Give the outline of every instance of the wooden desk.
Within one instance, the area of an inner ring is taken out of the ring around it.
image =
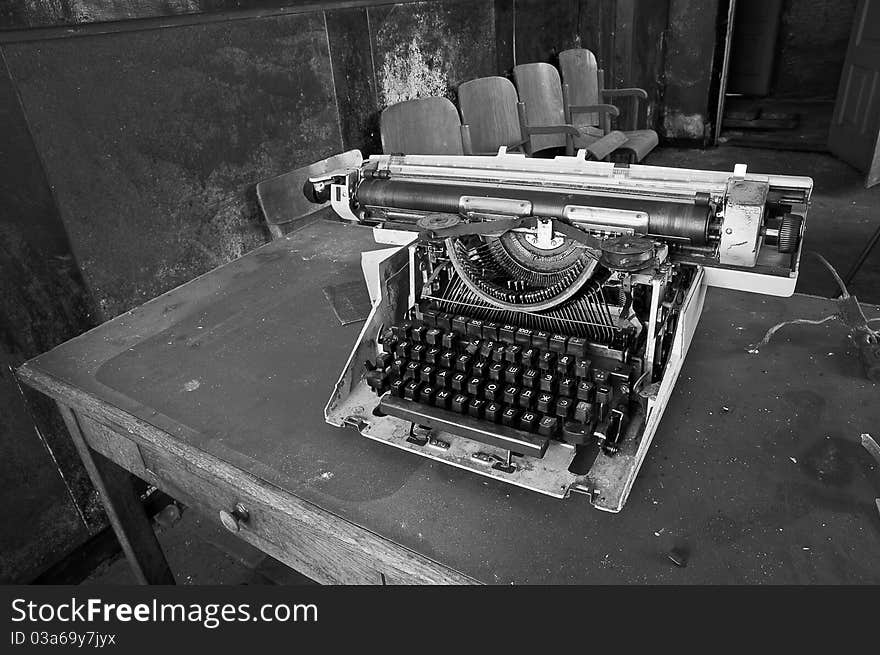
[[[880,471],[858,442],[861,432],[880,433],[880,390],[865,380],[840,324],[788,327],[757,355],[745,351],[771,324],[795,316],[822,317],[834,310],[830,301],[799,295],[788,300],[712,289],[674,396],[626,508],[618,516],[595,511],[581,495],[559,501],[405,453],[323,423],[323,408],[362,324],[340,326],[321,289],[361,278],[359,252],[375,248],[370,230],[322,219],[137,308],[27,363],[18,371],[22,380],[57,400],[102,495],[126,553],[142,581],[172,580],[151,528],[133,495],[128,471],[209,515],[228,514],[241,502],[250,515],[236,527],[243,539],[320,582],[373,583],[431,582],[542,583],[736,583],[880,582],[880,520],[873,501],[880,493]],[[665,555],[674,546],[688,553],[687,567],[676,567]]]

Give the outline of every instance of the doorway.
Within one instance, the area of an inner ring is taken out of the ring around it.
[[[722,74],[720,119],[715,143],[744,146],[824,152],[828,150],[828,134],[858,0],[730,0],[727,26],[721,37],[726,39],[726,70]]]

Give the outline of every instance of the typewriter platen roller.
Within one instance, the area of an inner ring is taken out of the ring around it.
[[[316,202],[329,202],[342,219],[374,226],[377,242],[398,246],[365,266],[374,306],[324,413],[328,423],[355,428],[365,436],[414,453],[558,498],[583,491],[600,510],[621,510],[662,416],[699,318],[707,285],[778,295],[793,294],[812,180],[802,177],[750,174],[740,165],[732,173],[588,162],[581,156],[539,160],[501,152],[495,157],[374,156],[357,166],[310,179],[306,194]]]

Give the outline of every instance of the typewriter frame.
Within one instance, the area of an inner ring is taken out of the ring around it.
[[[561,499],[578,492],[588,495],[594,508],[618,513],[624,506],[665,410],[700,318],[707,287],[713,286],[781,296],[792,295],[797,277],[802,241],[791,258],[780,257],[768,247],[762,249],[763,233],[744,247],[735,230],[763,217],[762,200],[753,200],[753,190],[759,186],[794,199],[805,217],[813,183],[809,178],[775,175],[747,175],[743,164],[730,173],[634,165],[621,171],[612,164],[585,161],[581,156],[536,161],[502,151],[495,157],[374,156],[368,161],[395,173],[414,175],[471,176],[474,169],[488,173],[494,182],[517,183],[516,176],[535,175],[560,186],[576,181],[614,189],[640,188],[652,193],[692,194],[696,190],[723,198],[730,222],[724,262],[702,259],[699,253],[667,259],[668,265],[649,273],[638,273],[639,283],[653,286],[651,315],[656,317],[660,294],[673,264],[694,271],[678,308],[672,340],[660,378],[638,392],[645,400],[644,422],[633,421],[620,451],[610,456],[600,450],[588,471],[580,474],[569,471],[576,447],[553,440],[542,458],[518,457],[513,471],[502,464],[510,461],[510,452],[441,431],[414,433],[418,428],[408,421],[374,412],[381,400],[363,380],[363,363],[377,356],[379,335],[417,306],[421,281],[413,232],[374,227],[376,243],[396,245],[393,249],[364,254],[362,262],[373,306],[324,412],[328,424],[353,428],[365,437],[482,475]],[[364,217],[351,209],[359,172],[349,168],[322,178],[332,180],[331,204],[342,219],[359,222]]]

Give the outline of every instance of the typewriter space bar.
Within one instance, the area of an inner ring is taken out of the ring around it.
[[[395,396],[386,395],[380,401],[380,409],[387,414],[424,426],[504,449],[523,455],[527,455],[538,458],[543,457],[548,445],[547,438],[503,425],[491,423],[444,409],[433,407]]]

